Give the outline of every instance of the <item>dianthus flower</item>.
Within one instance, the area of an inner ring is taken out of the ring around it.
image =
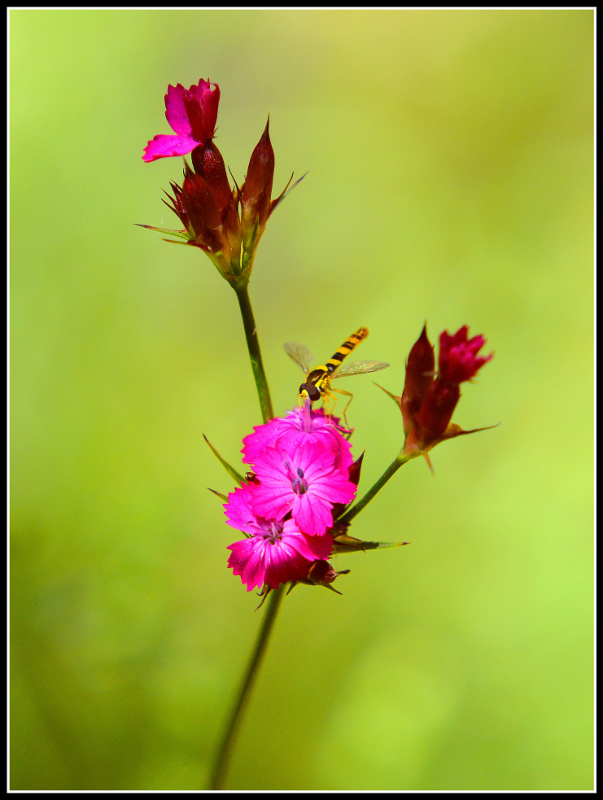
[[[156,135],[145,147],[143,159],[147,163],[161,158],[186,155],[198,146],[203,145],[214,136],[220,96],[220,91],[217,85],[201,79],[198,85],[193,85],[187,91],[180,83],[175,86],[169,85],[165,97],[166,119],[176,135]]]
[[[254,470],[259,483],[255,488],[251,503],[255,514],[272,518],[281,516],[289,512],[302,531],[309,535],[321,535],[333,525],[332,507],[337,503],[348,504],[355,498],[356,487],[349,479],[347,471],[339,470],[331,447],[321,442],[305,442],[300,445],[283,437],[275,447],[265,448],[256,458]]]
[[[325,416],[324,409],[312,410],[309,402],[300,407],[287,411],[285,418],[276,418],[263,425],[254,427],[254,432],[243,439],[243,459],[245,463],[254,464],[260,452],[267,447],[275,447],[281,439],[285,438],[288,443],[296,446],[308,442],[321,444],[333,454],[337,468],[345,472],[352,464],[351,446],[342,434],[349,432],[339,424],[339,418]]]
[[[274,589],[281,583],[298,582],[328,584],[338,575],[325,560],[334,551],[333,523],[333,509],[339,512],[355,498],[359,469],[353,462],[349,444],[342,434],[341,428],[321,411],[313,411],[307,406],[256,428],[244,441],[245,461],[253,465],[254,471],[248,481],[228,496],[228,501],[224,506],[229,525],[243,532],[249,538],[228,546],[232,552],[228,564],[250,589],[259,586]],[[312,565],[323,561],[324,574]]]
[[[242,485],[228,496],[228,503],[224,505],[229,525],[247,534],[248,538],[227,546],[232,551],[227,564],[232,568],[234,575],[239,575],[249,591],[256,587],[260,588],[266,585],[275,590],[281,583],[306,581],[313,561],[327,558],[332,550],[332,539],[328,536],[308,536],[301,532],[293,519],[274,518],[270,519],[258,516],[252,511],[251,502],[255,483]]]

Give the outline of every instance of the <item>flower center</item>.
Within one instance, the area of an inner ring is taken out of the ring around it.
[[[303,470],[299,467],[294,471],[290,464],[286,461],[283,462],[288,472],[288,479],[290,480],[293,491],[299,495],[305,494],[308,490],[308,484],[304,477]]]
[[[273,545],[278,543],[282,539],[283,523],[272,520],[265,520],[264,529],[262,533],[262,538],[266,541]]]

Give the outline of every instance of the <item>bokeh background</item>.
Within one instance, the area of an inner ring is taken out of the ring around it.
[[[362,539],[409,539],[410,547],[338,557],[340,597],[319,587],[298,587],[285,601],[233,756],[228,789],[590,789],[593,784],[593,351],[593,12],[588,10],[496,11],[13,10],[10,14],[11,358],[11,784],[14,789],[203,789],[220,731],[261,620],[256,599],[225,566],[232,537],[219,502],[206,488],[231,491],[230,480],[203,441],[203,433],[235,464],[243,438],[260,419],[235,296],[200,250],[169,245],[133,223],[180,227],[161,199],[171,180],[182,176],[179,158],[143,164],[142,148],[156,133],[169,133],[162,100],[168,84],[218,81],[222,94],[217,143],[239,183],[270,112],[277,193],[292,173],[308,175],[271,218],[256,259],[251,292],[276,411],[293,407],[301,375],[281,349],[286,339],[306,343],[321,362],[360,324],[372,330],[357,355],[391,362],[378,381],[395,394],[402,390],[405,358],[426,319],[431,338],[465,324],[485,336],[496,357],[465,390],[454,420],[467,429],[502,422],[497,429],[445,443],[432,452],[435,479],[421,460],[409,463],[358,518],[351,532]],[[349,412],[356,454],[366,449],[362,491],[379,476],[403,443],[396,407],[365,375],[341,383],[356,396]]]

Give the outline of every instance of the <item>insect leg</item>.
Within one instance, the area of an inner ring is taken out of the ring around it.
[[[331,385],[329,388],[329,393],[333,392],[344,395],[350,397],[346,404],[342,413],[342,417],[345,425],[348,429],[349,427],[346,416],[346,412],[354,396],[349,392],[341,389],[333,388]],[[336,399],[331,393],[331,396],[334,401],[333,409],[335,407]]]

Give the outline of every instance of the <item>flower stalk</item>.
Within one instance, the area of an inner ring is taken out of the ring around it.
[[[409,461],[413,456],[400,452],[398,455],[381,476],[363,497],[350,509],[336,521],[341,524],[349,524],[354,517],[364,508],[383,487],[396,472],[399,468]]]
[[[256,385],[262,416],[264,423],[274,418],[273,408],[266,376],[263,364],[257,330],[248,290],[248,283],[246,282],[242,285],[233,287],[236,293],[242,317],[246,340],[253,374]]]
[[[248,699],[257,673],[262,661],[279,607],[284,595],[285,584],[283,584],[270,593],[265,614],[258,635],[256,643],[240,686],[239,691],[218,750],[214,766],[210,778],[209,789],[217,790],[222,788],[225,780],[232,750],[245,707]]]

